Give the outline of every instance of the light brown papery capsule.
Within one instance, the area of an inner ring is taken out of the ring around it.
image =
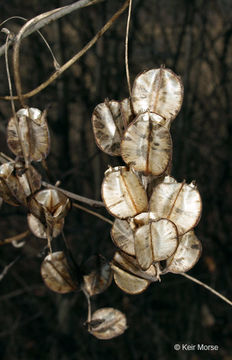
[[[47,229],[45,225],[36,217],[32,214],[28,214],[27,219],[29,228],[34,235],[39,238],[43,238],[43,239],[47,238]],[[54,238],[58,236],[61,232],[63,230],[64,224],[64,220],[63,218],[53,224],[52,227],[52,232],[51,236]]]
[[[120,252],[116,252],[111,266],[113,270],[114,274],[114,278],[115,282],[120,289],[127,293],[132,294],[138,294],[144,291],[149,286],[151,282],[157,281],[156,274],[157,274],[156,269],[153,265],[146,271],[143,271],[140,267],[136,259],[133,257]]]
[[[160,219],[158,220],[149,222],[149,224],[140,227],[136,230],[135,235],[135,253],[139,264],[143,270],[147,270],[151,265],[152,263],[160,261],[165,260],[173,254],[177,247],[178,243],[178,238],[177,229],[174,223],[166,219]]]
[[[51,290],[62,294],[77,290],[77,284],[73,281],[69,271],[67,260],[63,252],[59,251],[48,255],[44,260],[41,266],[41,275],[44,281],[46,286]]]
[[[124,314],[118,310],[113,308],[102,308],[93,313],[91,321],[89,324],[90,329],[89,330],[90,333],[99,339],[104,340],[108,340],[116,337],[124,333],[127,328],[126,318]]]
[[[13,174],[14,168],[14,163],[12,162],[7,162],[9,163],[5,163],[0,166],[0,195],[3,199],[3,200],[11,205],[16,206],[21,205],[19,204],[26,206],[27,204],[26,196],[24,192],[24,190],[16,176]]]
[[[108,211],[114,216],[123,219],[133,216],[137,214],[146,210],[148,205],[148,201],[146,193],[137,175],[125,167],[117,167],[115,168],[111,168],[105,172],[105,177],[102,184],[102,198]]]
[[[20,131],[20,138],[15,124],[15,119],[11,118],[9,121],[7,131],[7,142],[10,149],[15,155],[22,157],[25,155],[28,162],[33,161],[40,161],[47,157],[49,151],[50,143],[50,139],[49,132],[46,120],[46,111],[42,112],[38,109],[34,108],[23,108],[18,111],[16,115]]]
[[[189,271],[197,262],[201,256],[202,248],[201,243],[194,233],[194,231],[190,231],[181,237],[180,236],[180,241],[176,251],[172,257],[168,259],[166,264],[167,272],[177,273],[181,273]]]
[[[110,285],[112,281],[112,271],[110,265],[106,260],[105,258],[99,255],[95,255],[88,259],[84,265],[82,269],[82,272],[84,281],[83,286],[85,290],[89,295],[89,296],[93,296],[101,293],[105,291]]]
[[[179,235],[182,235],[190,230],[196,226],[199,220],[201,215],[202,205],[201,198],[199,192],[194,184],[192,183],[188,185],[185,182],[179,183],[173,178],[169,176],[166,176],[163,182],[158,185],[154,188],[153,193],[150,200],[150,210],[155,214],[157,218],[166,218],[174,222],[177,227]]]
[[[124,131],[125,115],[122,117],[120,102],[112,100],[105,100],[105,102],[100,104],[96,106],[93,112],[92,119],[93,132],[94,132],[96,143],[101,150],[108,154],[112,156],[120,156],[120,145],[122,136]]]
[[[121,112],[123,120],[124,125],[124,129],[126,129],[129,124],[133,119],[133,113],[131,108],[131,104],[129,98],[124,98],[120,103]]]
[[[161,68],[157,69],[152,69],[144,72],[138,75],[134,82],[132,93],[132,97],[133,107],[136,114],[141,113],[148,111],[154,112],[165,118],[167,120],[167,124],[176,117],[181,107],[183,99],[183,86],[181,81],[179,77],[169,69]]]
[[[172,150],[172,142],[169,130],[162,125],[163,118],[156,114],[147,112],[137,116],[137,117],[129,126],[125,132],[121,144],[121,155],[126,164],[132,166],[137,171],[139,171],[156,176],[159,176],[163,174],[167,168],[171,158]]]
[[[25,172],[23,171],[22,175],[19,168],[16,172],[16,176],[20,183],[23,189],[25,194],[27,197],[29,196],[41,188],[41,175],[36,171],[34,167],[30,165],[29,168],[25,169]]]
[[[115,219],[113,226],[111,230],[111,236],[113,241],[116,246],[124,252],[130,255],[135,255],[134,244],[134,233],[129,223],[125,220]]]

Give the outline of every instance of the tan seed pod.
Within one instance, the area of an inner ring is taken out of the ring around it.
[[[177,273],[181,273],[189,271],[197,262],[201,256],[202,248],[201,243],[192,230],[180,237],[179,244],[176,251],[173,256],[168,259],[166,264],[167,272]]]
[[[136,259],[133,257],[120,252],[116,252],[111,266],[113,270],[114,274],[114,278],[115,282],[120,289],[127,293],[132,294],[138,294],[142,292],[149,286],[152,281],[157,281],[156,274],[156,268],[152,265],[147,271],[143,271],[140,267]]]
[[[114,216],[123,219],[133,216],[147,209],[148,203],[147,196],[145,190],[142,185],[137,175],[133,172],[129,170],[125,167],[118,167],[114,168],[111,168],[105,172],[105,176],[104,180],[102,184],[102,198],[108,211]]]
[[[126,129],[129,124],[133,119],[133,113],[131,108],[131,104],[129,98],[125,98],[127,99],[123,99],[120,103],[120,107],[123,120],[124,125],[124,129]]]
[[[199,192],[196,187],[193,183],[187,185],[185,182],[179,183],[173,178],[169,176],[166,176],[163,182],[158,185],[154,188],[153,193],[150,200],[150,210],[154,213],[157,218],[166,218],[174,222],[177,227],[179,235],[182,235],[190,230],[196,226],[200,218],[202,208],[202,204],[201,199]]]
[[[144,72],[138,75],[134,82],[132,93],[132,97],[133,107],[136,114],[141,113],[148,111],[154,112],[165,118],[167,120],[167,124],[176,117],[181,107],[183,99],[183,86],[181,81],[179,77],[169,69],[161,68],[157,69],[152,69]]]
[[[45,225],[36,217],[32,214],[28,214],[27,219],[29,228],[34,235],[39,238],[43,238],[43,239],[47,238],[47,230],[46,225]],[[64,218],[60,219],[52,225],[52,234],[51,234],[53,238],[57,237],[61,232],[63,230],[64,224]]]
[[[11,118],[9,121],[7,131],[7,142],[10,149],[15,155],[22,157],[25,155],[28,162],[33,161],[40,161],[45,158],[48,154],[49,150],[50,142],[49,132],[46,120],[46,111],[42,112],[38,109],[34,108],[23,108],[18,111],[16,115],[20,131],[20,138],[15,124],[15,119]],[[22,150],[21,143],[23,147]]]
[[[41,175],[36,171],[34,167],[30,165],[28,169],[24,169],[26,170],[22,173],[20,173],[19,169],[16,173],[16,175],[23,189],[25,194],[27,197],[29,196],[41,188]]]
[[[111,230],[111,236],[113,241],[116,246],[124,252],[130,255],[135,255],[134,244],[134,234],[132,229],[129,223],[125,220],[115,219],[113,226]]]
[[[174,223],[166,219],[161,219],[149,222],[149,224],[144,225],[138,228],[135,233],[135,253],[139,264],[143,270],[147,270],[151,265],[152,263],[167,259],[173,254],[177,247],[178,243],[178,238],[177,229]]]
[[[6,202],[14,206],[22,205],[26,206],[27,205],[27,201],[26,196],[24,192],[24,190],[20,183],[18,179],[14,174],[14,163],[12,162],[7,162],[9,163],[5,163],[0,166],[0,195],[3,199]]]
[[[51,290],[62,294],[77,290],[77,284],[73,281],[69,271],[67,260],[63,252],[59,251],[51,254],[47,255],[43,262],[41,266],[41,275],[44,281],[46,286]]]
[[[89,332],[97,338],[103,340],[108,340],[116,337],[124,333],[127,328],[126,318],[124,314],[118,310],[113,308],[102,308],[93,313],[91,321],[88,325],[89,325]]]
[[[135,216],[132,220],[134,224],[135,228],[148,224],[150,221],[155,220],[156,220],[155,214],[151,212],[144,212]]]
[[[124,120],[122,116],[120,102],[112,100],[105,100],[105,102],[100,104],[96,106],[93,112],[92,119],[93,132],[94,132],[96,143],[101,150],[108,154],[112,156],[120,156],[120,148],[121,138],[124,131]]]
[[[86,261],[82,268],[83,280],[84,280],[83,287],[90,297],[91,296],[99,294],[105,291],[110,285],[112,281],[112,271],[110,265],[106,260],[105,258],[99,255],[95,255],[97,256],[93,256]]]
[[[163,174],[167,168],[171,158],[172,150],[172,142],[169,130],[162,125],[163,118],[156,114],[147,112],[137,116],[137,117],[129,126],[125,132],[121,144],[121,155],[126,164],[132,166],[137,171],[144,172],[146,175],[150,174],[155,176],[159,176]]]

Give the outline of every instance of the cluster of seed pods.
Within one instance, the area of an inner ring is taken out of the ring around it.
[[[46,158],[49,152],[50,142],[49,131],[46,119],[46,111],[42,112],[35,108],[22,108],[8,121],[7,136],[7,142],[10,150],[17,157],[13,160],[1,152],[0,159],[0,195],[4,201],[14,206],[22,206],[27,209],[28,227],[36,237],[47,239],[48,243],[49,253],[42,262],[41,269],[41,275],[46,286],[51,290],[62,294],[82,290],[88,299],[106,290],[112,281],[112,270],[108,262],[102,256],[94,256],[87,260],[80,268],[73,258],[70,250],[60,251],[52,252],[52,239],[56,237],[62,232],[64,225],[64,220],[71,206],[70,200],[61,192],[55,189],[41,189],[42,180],[40,173],[33,167],[32,162],[40,162]],[[110,339],[123,333],[127,327],[125,315],[113,308],[102,308],[92,314],[90,309],[86,323],[89,333],[100,339]]]
[[[121,101],[106,101],[95,108],[92,117],[93,129],[97,144],[101,150],[112,156],[121,156],[126,165],[107,169],[102,185],[102,198],[108,211],[115,219],[111,233],[112,240],[118,249],[111,263],[114,279],[119,288],[130,294],[138,294],[145,290],[151,282],[160,281],[160,276],[168,272],[182,273],[191,269],[199,259],[201,252],[201,244],[193,230],[200,218],[202,205],[200,195],[194,183],[177,182],[170,174],[172,159],[172,141],[170,133],[171,124],[181,108],[183,97],[183,86],[180,78],[169,69],[161,68],[146,71],[138,75],[134,82],[132,90],[132,98]]]

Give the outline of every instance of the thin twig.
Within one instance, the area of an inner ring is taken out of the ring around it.
[[[66,195],[68,197],[75,200],[82,202],[91,206],[98,207],[103,207],[105,206],[103,202],[87,198],[76,194],[63,189],[53,185],[49,184],[45,182],[42,182],[42,184],[44,187],[54,189],[59,191]]]
[[[0,245],[4,245],[8,243],[12,243],[14,241],[19,241],[27,237],[30,233],[30,231],[28,230],[26,231],[25,231],[17,235],[7,238],[3,239],[5,240],[0,240]]]
[[[24,38],[37,31],[51,22],[56,20],[73,12],[82,8],[97,4],[98,3],[105,0],[79,0],[72,4],[59,8],[53,10],[39,15],[32,19],[26,24],[25,25],[26,29],[24,29],[24,31],[21,36],[21,40]],[[0,47],[0,58],[5,52],[6,46],[4,45]],[[15,42],[17,38],[11,40],[10,45]]]
[[[129,0],[129,5],[128,14],[126,30],[125,45],[125,61],[126,73],[128,88],[130,97],[131,99],[132,93],[131,89],[130,76],[129,72],[128,57],[128,45],[129,29],[131,16],[132,0]]]
[[[109,224],[113,225],[113,221],[112,221],[109,219],[105,217],[100,214],[97,213],[82,206],[78,204],[74,203],[73,202],[73,206],[77,208],[93,215],[99,218],[104,221],[109,223]]]
[[[185,273],[183,273],[179,274],[198,284],[201,286],[202,286],[220,298],[227,303],[232,306],[232,301],[231,301],[227,298],[212,288],[206,284],[195,278]]]
[[[126,0],[124,4],[102,28],[80,51],[69,60],[58,70],[51,75],[48,79],[33,90],[27,93],[22,95],[23,98],[29,98],[37,94],[44,89],[60,76],[60,75],[72,65],[84,55],[98,40],[112,25],[117,19],[125,10],[128,6],[130,0]],[[19,72],[18,53],[19,49],[15,45],[15,53],[14,62],[15,76],[16,88],[20,90],[21,86]],[[0,97],[0,99],[5,100],[9,100],[12,98],[9,96],[3,96],[5,97]],[[18,96],[14,96],[13,99],[18,99]]]
[[[0,275],[0,281],[2,281],[2,280],[6,275],[12,266],[19,260],[20,256],[19,256],[9,264],[6,266],[4,268]]]

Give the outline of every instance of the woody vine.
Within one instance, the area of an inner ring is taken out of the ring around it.
[[[162,281],[162,276],[170,272],[184,276],[206,288],[231,305],[231,301],[206,285],[186,274],[197,262],[201,254],[201,243],[193,231],[200,219],[202,208],[201,196],[194,181],[188,185],[185,181],[178,182],[171,176],[173,146],[170,131],[172,122],[180,111],[183,99],[183,85],[180,77],[164,66],[150,69],[138,74],[131,89],[128,62],[128,38],[132,1],[127,1],[86,46],[64,65],[60,66],[54,60],[56,71],[48,80],[27,94],[22,94],[19,61],[19,54],[22,39],[52,21],[82,7],[93,5],[99,1],[80,0],[73,4],[38,16],[25,24],[15,37],[5,27],[6,43],[0,50],[5,56],[10,95],[2,98],[11,102],[12,115],[7,125],[7,144],[13,155],[9,157],[1,152],[0,181],[0,193],[2,200],[13,206],[23,206],[27,211],[28,231],[7,240],[15,246],[24,245],[23,239],[30,232],[40,239],[47,239],[47,253],[41,265],[41,275],[47,287],[51,290],[62,294],[71,292],[84,291],[88,305],[86,324],[88,331],[97,338],[106,340],[120,335],[127,329],[126,316],[120,311],[113,308],[102,308],[92,313],[91,306],[92,297],[101,293],[110,286],[112,278],[122,291],[131,294],[141,294],[150,284]],[[92,126],[97,146],[108,155],[121,157],[125,165],[106,169],[101,191],[103,202],[87,198],[60,188],[58,184],[50,184],[45,181],[33,164],[40,161],[46,170],[46,161],[50,148],[50,136],[46,116],[48,111],[30,107],[30,98],[50,84],[84,54],[113,24],[129,6],[125,43],[125,60],[129,97],[120,101],[106,99],[95,107],[92,116]],[[65,236],[65,219],[74,206],[112,224],[111,237],[116,249],[113,259],[105,259],[102,255],[90,257],[83,265],[77,264],[68,240]],[[17,95],[13,95],[8,63],[8,48],[13,45],[13,57],[14,79]],[[93,211],[81,206],[79,202],[92,206],[104,206],[112,217],[112,221]],[[64,251],[53,251],[52,242],[58,236],[62,236],[65,247]],[[15,110],[15,100],[19,100],[20,108]]]

